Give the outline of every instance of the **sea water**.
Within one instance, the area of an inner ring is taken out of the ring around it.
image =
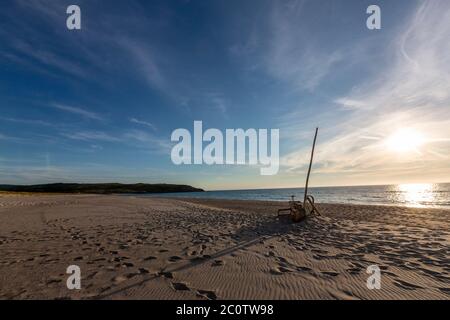
[[[413,207],[450,208],[450,183],[438,184],[406,184],[374,186],[322,187],[316,187],[310,188],[308,193],[314,196],[317,202],[328,203],[357,204],[390,205],[396,205]],[[158,194],[144,195],[145,196],[157,196],[187,198],[253,200],[288,201],[291,195],[295,195],[297,200],[303,200],[304,188],[283,188],[281,189],[231,190],[181,193]]]

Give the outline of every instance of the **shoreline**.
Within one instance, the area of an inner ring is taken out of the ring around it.
[[[450,243],[450,210],[397,207],[326,204],[318,204],[323,216],[294,225],[284,218],[277,219],[276,210],[284,205],[280,202],[264,201],[129,197],[108,195],[42,195],[0,197],[0,299],[167,299],[174,300],[197,299],[238,299],[450,299],[450,267],[447,262]],[[81,269],[83,289],[71,291],[66,288],[66,267],[77,264]],[[369,290],[366,285],[367,268],[372,265],[379,265],[382,277],[380,290]]]
[[[414,206],[395,204],[388,204],[366,203],[355,203],[333,202],[317,202],[317,205],[325,205],[330,206],[334,205],[355,206],[359,206],[363,207],[366,206],[403,208],[418,209],[427,209],[443,210],[450,211],[450,206]],[[231,201],[254,202],[262,202],[282,204],[288,204],[289,200],[269,200],[247,199],[237,199],[209,198],[205,198],[195,197],[191,198],[187,197],[166,197],[157,195],[159,196],[149,197],[147,198],[160,198],[169,200],[171,199],[184,201],[183,200],[194,202],[197,200],[200,201],[208,201],[210,200],[216,202],[225,201],[223,202]],[[127,195],[120,195],[123,196],[129,196]]]
[[[164,193],[149,193],[145,194],[139,193],[115,193],[107,194],[85,193],[60,193],[38,192],[20,192],[0,191],[0,199],[3,197],[26,196],[102,196],[108,196],[131,197],[147,199],[158,198],[170,200],[201,201],[247,201],[251,202],[255,201],[260,202],[269,202],[281,204],[289,202],[289,199],[281,200],[269,199],[271,200],[251,199],[225,198],[196,197],[180,196],[165,196]],[[318,204],[327,205],[363,206],[390,207],[395,207],[417,209],[425,209],[446,210],[450,211],[450,206],[446,205],[413,205],[394,203],[380,203],[346,202],[320,202],[316,200]],[[189,194],[187,192],[182,194]],[[297,200],[301,199],[297,197]],[[203,192],[207,193],[208,191]]]

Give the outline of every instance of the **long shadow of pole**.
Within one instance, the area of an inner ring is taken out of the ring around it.
[[[100,294],[92,298],[94,299],[104,299],[113,295],[124,291],[141,285],[145,283],[162,277],[166,274],[172,272],[177,272],[187,270],[208,262],[215,259],[228,255],[238,250],[242,249],[247,248],[259,242],[273,238],[278,234],[274,234],[272,235],[264,235],[235,245],[229,248],[224,249],[208,257],[197,258],[192,259],[186,264],[177,267],[173,269],[164,269],[158,274],[150,276],[144,276],[144,279],[124,287],[116,289],[105,294]]]

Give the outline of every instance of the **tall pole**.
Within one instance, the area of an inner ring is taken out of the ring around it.
[[[313,144],[312,149],[310,161],[309,167],[307,175],[305,188],[304,195],[304,200],[303,204],[305,205],[307,200],[308,186],[311,169],[313,160],[314,153],[317,136],[318,132],[318,128],[316,128]]]

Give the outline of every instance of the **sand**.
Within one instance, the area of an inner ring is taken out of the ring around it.
[[[322,204],[318,206],[324,215],[299,224],[291,224],[287,219],[276,219],[276,210],[283,204],[274,202],[144,198],[123,196],[75,195],[21,195],[0,195],[0,299],[450,299],[450,210],[426,209],[380,206],[335,205]],[[68,290],[66,268],[70,265],[78,265],[81,269],[81,290]],[[368,290],[366,283],[369,275],[366,271],[369,265],[378,265],[381,270],[381,289]]]

